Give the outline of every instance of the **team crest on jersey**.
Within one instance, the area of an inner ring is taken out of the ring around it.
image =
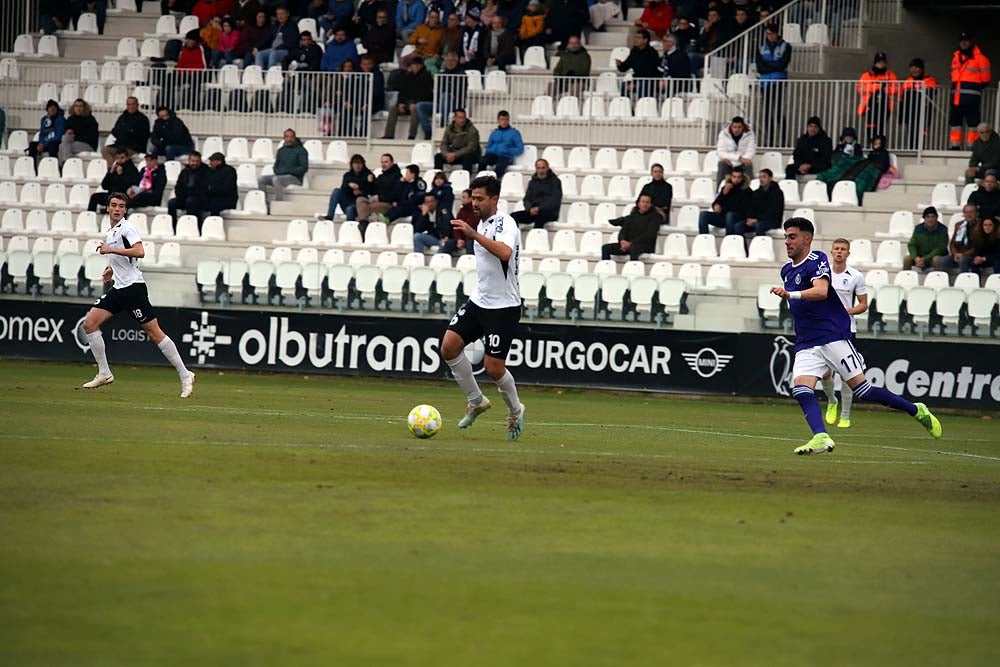
[[[795,283],[796,285],[800,285],[801,283],[801,274],[796,274],[795,277]]]

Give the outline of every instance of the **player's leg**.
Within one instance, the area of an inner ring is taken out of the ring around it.
[[[840,416],[837,424],[838,428],[850,428],[851,424],[851,409],[853,401],[853,391],[845,381],[841,386],[841,391]]]
[[[458,423],[459,428],[469,428],[476,418],[491,407],[491,403],[483,394],[475,378],[471,363],[464,351],[465,345],[482,337],[482,330],[478,320],[474,313],[476,306],[469,301],[460,308],[450,322],[442,340],[441,347],[442,356],[449,367],[456,381],[465,393],[467,398],[467,407],[465,416]]]
[[[83,388],[94,388],[115,382],[107,360],[105,343],[100,329],[103,324],[114,316],[115,311],[111,310],[112,306],[108,301],[114,298],[108,296],[113,293],[109,292],[104,294],[90,310],[84,320],[82,326],[92,353],[98,366],[98,371],[94,379],[84,384]]]
[[[821,408],[815,396],[815,384],[827,372],[828,366],[817,348],[809,348],[796,352],[793,367],[793,387],[792,394],[799,404],[808,425],[813,433],[813,437],[806,444],[796,448],[794,452],[800,455],[806,455],[833,451],[834,442],[827,433]]]
[[[517,441],[523,430],[525,407],[520,401],[513,375],[506,369],[505,360],[510,348],[515,328],[520,318],[520,306],[480,311],[483,315],[483,326],[486,344],[484,364],[486,371],[496,382],[502,397],[508,408],[508,424],[507,439]]]
[[[151,342],[156,345],[178,373],[181,383],[181,398],[186,398],[191,395],[196,375],[187,369],[180,354],[171,338],[160,328],[156,314],[148,299],[148,293],[145,283],[136,283],[124,289],[127,294],[128,308],[131,315],[143,328]]]
[[[826,423],[831,425],[835,424],[837,419],[838,401],[835,391],[834,374],[829,368],[821,380],[822,389],[826,395],[828,402],[825,412],[825,419]]]

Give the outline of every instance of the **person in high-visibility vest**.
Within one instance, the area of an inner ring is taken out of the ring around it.
[[[895,101],[899,93],[899,84],[896,75],[888,69],[887,55],[883,52],[875,53],[873,66],[861,76],[857,88],[861,99],[857,108],[857,116],[864,116],[865,126],[865,135],[869,140],[877,135],[884,134],[888,114],[894,110]]]
[[[971,36],[968,32],[963,32],[960,36],[958,49],[953,54],[951,65],[951,74],[952,90],[949,117],[949,141],[951,150],[961,150],[963,141],[963,121],[965,126],[965,143],[970,146],[977,138],[976,126],[981,122],[982,91],[990,81],[990,63],[977,46],[973,44]]]
[[[900,86],[900,102],[899,125],[907,125],[907,144],[901,148],[916,149],[921,131],[920,124],[922,117],[926,125],[930,109],[928,103],[933,98],[938,85],[934,77],[925,73],[924,61],[920,58],[914,58],[909,65],[910,76],[905,79]],[[924,127],[923,134],[926,140],[927,133]]]

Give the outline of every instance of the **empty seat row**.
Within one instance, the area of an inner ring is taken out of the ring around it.
[[[49,99],[55,99],[64,107],[69,107],[75,99],[82,98],[96,109],[113,110],[122,110],[129,96],[137,97],[141,106],[151,106],[153,97],[153,88],[147,85],[128,85],[119,83],[110,85],[106,88],[100,83],[81,84],[76,82],[65,83],[60,86],[52,82],[46,82],[38,86],[34,100],[26,100],[24,105],[42,107]]]
[[[890,284],[908,289],[917,286],[922,286],[930,289],[939,290],[951,287],[963,290],[967,293],[980,288],[992,289],[1000,294],[1000,274],[992,274],[986,278],[985,284],[981,286],[981,278],[978,273],[966,272],[957,274],[952,282],[950,274],[944,271],[931,271],[924,274],[913,270],[905,270],[897,272],[890,283],[887,271],[883,269],[872,269],[865,274],[866,285],[870,289],[876,289]]]
[[[36,46],[33,35],[29,34],[20,34],[15,39],[12,52],[2,54],[6,56],[11,56],[19,58],[29,58],[38,57],[47,58],[51,57],[58,58],[59,56],[58,41],[56,35],[44,35],[40,37]]]
[[[631,98],[623,96],[613,97],[606,105],[604,96],[598,94],[586,97],[582,101],[576,96],[571,95],[563,96],[556,101],[549,95],[536,96],[532,101],[530,113],[518,116],[519,122],[533,122],[569,124],[620,123],[674,123],[682,121],[700,121],[709,119],[710,109],[708,100],[703,97],[692,98],[685,112],[684,99],[677,97],[668,98],[661,106],[656,97],[642,97],[635,101],[634,110]]]
[[[99,65],[95,60],[85,60],[80,62],[78,78],[80,82],[85,84],[102,83],[111,85],[123,82],[136,83],[145,82],[147,77],[146,65],[142,62],[129,62],[123,67],[117,60],[109,60]],[[88,102],[92,102],[89,98],[85,98]]]
[[[966,326],[972,325],[974,334],[978,328],[984,328],[992,334],[996,327],[996,312],[999,295],[996,289],[977,288],[967,291],[959,287],[944,287],[937,289],[928,286],[914,285],[907,287],[896,285],[883,285],[877,289],[870,311],[869,328],[877,327],[884,332],[890,325],[901,332],[904,326],[909,325],[910,331],[932,332],[937,327],[942,334],[953,333],[962,334]]]
[[[974,183],[966,184],[958,196],[957,191],[956,184],[952,182],[942,182],[935,185],[931,194],[931,203],[922,203],[917,205],[917,210],[922,210],[928,206],[933,206],[940,209],[947,210],[959,209],[967,203],[970,195],[980,186]]]
[[[358,221],[350,221],[341,223],[338,231],[332,221],[322,220],[312,223],[303,219],[294,219],[287,224],[285,238],[273,240],[275,244],[331,246],[346,248],[390,249],[407,249],[413,246],[413,229],[411,223],[397,223],[393,225],[390,238],[387,224],[380,222],[369,223],[363,238]]]
[[[18,188],[14,181],[2,181],[0,185],[0,206],[4,207],[15,206],[27,206],[53,208],[85,209],[89,203],[90,189],[86,184],[73,185],[68,192],[65,183],[53,183],[46,186],[43,193],[42,185],[38,182],[29,182]]]
[[[61,173],[58,158],[52,157],[45,157],[38,162],[37,171],[34,158],[27,156],[17,157],[12,164],[9,156],[4,155],[0,157],[0,180],[13,180],[50,182],[61,181],[68,184],[77,183],[89,183],[100,182],[107,172],[107,162],[101,158],[93,158],[88,164],[85,172],[83,159],[78,157],[69,158],[63,165]]]

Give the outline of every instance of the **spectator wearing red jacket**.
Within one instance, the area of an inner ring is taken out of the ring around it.
[[[645,4],[643,12],[639,18],[635,21],[635,25],[640,28],[644,28],[655,34],[661,39],[669,32],[675,15],[675,9],[665,0],[651,0]]]

